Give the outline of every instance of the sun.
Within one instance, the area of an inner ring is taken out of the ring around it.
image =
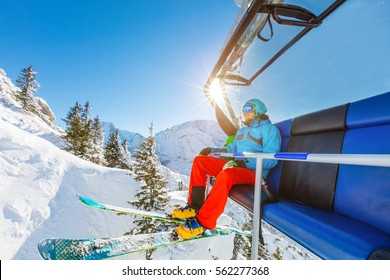
[[[220,104],[223,100],[223,96],[224,90],[219,79],[214,79],[210,86],[209,90],[210,96],[217,104]]]

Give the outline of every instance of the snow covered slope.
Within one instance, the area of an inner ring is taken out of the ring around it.
[[[31,134],[3,121],[0,121],[0,174],[0,190],[1,194],[0,203],[1,214],[0,219],[0,238],[2,246],[0,253],[0,259],[37,259],[36,244],[40,239],[51,236],[80,237],[92,235],[98,236],[103,233],[103,226],[106,231],[105,235],[120,234],[119,229],[125,230],[125,224],[118,219],[103,218],[102,213],[97,213],[89,217],[88,209],[81,209],[76,197],[77,192],[92,195],[101,195],[100,199],[107,198],[111,192],[120,197],[131,197],[132,190],[129,186],[126,190],[123,183],[125,178],[131,186],[131,178],[121,171],[104,169],[80,160],[72,155],[62,151],[47,141]]]
[[[5,71],[0,68],[0,119],[12,124],[19,128],[48,140],[58,146],[62,146],[63,142],[59,135],[64,131],[59,127],[53,124],[55,117],[47,103],[41,98],[35,96],[35,102],[41,104],[41,109],[44,108],[45,114],[41,113],[42,118],[37,115],[31,113],[27,113],[23,111],[20,104],[16,98],[16,94],[19,90],[7,76]],[[48,119],[52,119],[53,123],[49,123]]]
[[[121,206],[128,206],[127,201],[133,199],[139,184],[123,170],[102,167],[80,159],[58,148],[63,143],[60,138],[61,128],[48,124],[35,115],[24,113],[14,96],[18,88],[14,86],[3,70],[0,69],[0,245],[0,259],[40,259],[36,249],[38,241],[45,238],[56,237],[78,238],[120,236],[132,228],[132,217],[115,215],[87,207],[79,202],[76,195],[80,193],[100,201]],[[210,257],[205,256],[202,247],[196,247],[191,254],[182,249],[177,252],[167,249],[162,249],[156,254],[156,258],[165,259],[201,259],[217,257],[227,259],[231,257],[231,249],[220,252],[219,240],[201,241],[210,251]],[[162,167],[162,171],[168,180],[173,204],[185,204],[186,191],[177,192],[178,180],[183,181],[186,186],[188,181],[187,176],[171,172],[169,169]],[[129,255],[127,258],[143,259],[143,254]]]
[[[117,205],[128,206],[126,201],[133,198],[139,184],[123,170],[106,168],[82,160],[61,150],[46,140],[18,128],[13,125],[1,120],[0,125],[0,211],[0,242],[1,246],[0,259],[38,259],[36,247],[39,240],[50,237],[58,237],[77,238],[119,236],[123,234],[131,228],[132,217],[126,216],[118,216],[84,206],[75,196],[79,193],[84,194],[98,200]],[[177,187],[176,179],[187,181],[185,177],[166,170],[170,180],[170,190]],[[175,203],[184,203],[185,192],[173,192]],[[222,257],[229,258],[230,252],[225,252]],[[191,258],[195,256],[184,256],[184,258]],[[165,255],[161,258],[172,258]]]
[[[82,193],[100,201],[122,206],[128,206],[127,201],[133,198],[139,184],[123,170],[102,167],[80,159],[68,153],[61,150],[47,140],[23,130],[8,122],[0,120],[0,225],[0,259],[39,259],[36,249],[37,244],[42,238],[55,237],[78,238],[119,236],[130,230],[132,218],[128,216],[119,216],[87,207],[78,201],[76,194]],[[199,243],[192,255],[182,249],[176,253],[164,248],[155,256],[164,259],[177,258],[182,259],[205,258],[203,250],[199,250]],[[230,258],[231,250],[220,252],[219,241],[215,240],[208,240],[203,243],[208,247],[215,247],[218,252],[210,255],[210,259],[216,254],[221,258]],[[187,181],[186,176],[175,174],[168,170],[164,170],[165,175],[170,179],[169,190],[177,189],[177,180]],[[185,204],[185,192],[172,192],[173,203]],[[127,258],[144,258],[138,254]]]

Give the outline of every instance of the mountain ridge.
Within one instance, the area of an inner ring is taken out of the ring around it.
[[[182,174],[189,175],[193,159],[204,147],[222,147],[225,142],[225,135],[218,125],[216,121],[206,120],[195,120],[182,123],[157,133],[154,136],[156,143],[156,153],[159,158],[161,163],[173,171]],[[135,149],[139,148],[141,142],[146,138],[137,133],[131,132],[124,130],[118,129],[121,141],[126,139],[130,147],[129,148],[132,153]],[[102,126],[105,133],[105,141],[107,141],[109,136],[116,128],[114,124],[103,121]]]

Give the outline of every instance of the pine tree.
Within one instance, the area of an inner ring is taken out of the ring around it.
[[[121,168],[121,161],[120,161],[122,154],[122,147],[120,143],[119,134],[119,130],[115,128],[115,131],[111,133],[104,151],[104,157],[106,164],[106,166],[114,168]]]
[[[67,126],[65,130],[65,134],[63,138],[66,142],[65,150],[73,154],[82,158],[86,159],[88,143],[88,136],[86,132],[85,122],[82,117],[83,110],[80,104],[76,101],[76,105],[69,110],[66,118],[63,120]]]
[[[84,103],[84,108],[81,113],[81,116],[85,124],[89,124],[87,123],[91,122],[91,116],[92,108],[89,101],[86,101],[85,105]]]
[[[244,257],[249,260],[251,256],[251,251],[252,237],[248,236],[240,235],[236,235],[234,239],[234,242],[233,255],[232,259],[236,260],[237,259],[239,254],[240,254]],[[270,259],[269,253],[265,246],[263,245],[259,242],[258,251],[259,255],[259,259],[268,260]],[[254,214],[250,213],[250,218],[242,227],[243,230],[250,230],[252,229],[253,221],[253,215]]]
[[[92,129],[91,134],[92,132],[91,149],[91,161],[97,164],[103,164],[105,163],[104,154],[104,134],[101,127],[101,123],[99,118],[97,115],[93,121],[92,125]]]
[[[93,129],[93,121],[91,118],[91,114],[92,108],[88,100],[84,105],[84,107],[81,111],[81,115],[83,126],[83,145],[85,145],[85,153],[83,153],[82,158],[87,159],[85,160],[93,161],[94,147],[94,137],[95,135]]]
[[[273,254],[274,259],[277,260],[282,260],[282,255],[281,251],[279,247],[277,247],[275,252]]]
[[[17,96],[18,100],[21,102],[23,109],[30,112],[37,113],[37,107],[33,97],[36,92],[40,86],[36,80],[37,74],[33,69],[31,64],[29,67],[21,70],[21,75],[19,75],[16,81],[16,85],[21,89]]]
[[[135,163],[133,167],[134,177],[135,180],[141,182],[141,186],[136,195],[137,200],[129,201],[129,204],[145,211],[163,211],[169,201],[168,194],[166,187],[168,182],[160,172],[159,167],[161,165],[155,152],[156,144],[153,135],[153,124],[151,124],[149,137],[141,143],[140,149],[135,150],[133,157],[135,159]],[[134,221],[136,227],[131,230],[128,234],[141,233],[153,233],[166,230],[169,226],[165,221],[153,221],[147,218],[141,218]],[[152,252],[148,251],[146,255],[146,259],[151,259]]]
[[[121,168],[124,169],[132,170],[131,157],[131,155],[129,151],[129,145],[127,141],[127,139],[124,139],[121,145],[122,147],[121,164]]]
[[[251,237],[249,237],[241,235],[235,235],[234,240],[233,255],[232,260],[237,260],[240,254],[247,259],[250,259],[251,245]],[[245,230],[250,230],[252,225],[248,222],[243,225],[242,229]]]
[[[178,180],[178,191],[184,191],[185,190],[185,186],[183,181],[182,180]]]
[[[104,138],[99,118],[97,116],[93,121],[91,118],[91,106],[88,100],[83,107],[76,101],[76,105],[69,110],[67,116],[63,121],[65,122],[66,126],[65,134],[63,138],[66,142],[65,150],[81,158],[100,164],[104,162],[103,154]]]

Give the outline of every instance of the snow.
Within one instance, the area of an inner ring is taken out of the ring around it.
[[[0,171],[0,209],[2,209],[0,219],[0,238],[2,246],[0,253],[0,259],[39,259],[36,248],[40,240],[51,237],[76,238],[121,236],[131,228],[131,218],[127,216],[120,216],[87,207],[78,201],[77,194],[81,193],[97,200],[124,207],[128,206],[127,201],[133,197],[139,184],[123,170],[106,168],[84,161],[68,153],[61,150],[48,141],[16,127],[4,121],[0,121],[0,163],[2,167]],[[194,253],[190,254],[181,246],[177,247],[182,253],[168,258],[182,257],[197,258],[204,258],[203,250],[193,249]],[[180,204],[185,204],[185,192],[173,192],[174,202]],[[207,240],[198,242],[197,246],[210,246],[220,243]],[[161,249],[156,258],[166,258],[166,249]],[[223,258],[229,258],[230,254],[226,252],[217,252]],[[176,178],[172,175],[173,184]]]
[[[63,145],[60,135],[63,129],[46,123],[36,116],[24,113],[13,95],[17,89],[7,77],[4,70],[0,69],[0,245],[0,260],[33,260],[40,259],[36,246],[40,240],[53,237],[64,238],[92,238],[119,237],[132,228],[132,217],[103,211],[86,206],[77,199],[78,193],[100,202],[123,207],[129,207],[127,201],[132,200],[140,183],[135,181],[132,176],[123,170],[103,167],[81,159],[59,148]],[[195,260],[228,259],[232,257],[234,234],[185,243],[156,250],[153,254],[153,259],[190,259]],[[165,212],[170,212],[175,205],[185,205],[187,192],[178,190],[178,181],[183,180],[185,187],[188,183],[188,176],[176,173],[165,167],[161,167],[161,171],[168,180],[171,202]],[[220,217],[218,223],[230,226],[242,224],[248,219],[248,214],[239,208],[233,203],[229,201],[224,215]],[[283,248],[291,246],[276,235],[265,231],[265,238],[275,251],[277,245],[282,248],[282,256],[289,259],[302,258],[302,252],[285,253]],[[120,258],[129,259],[145,259],[144,253],[135,253]],[[188,134],[194,135],[189,129]],[[171,158],[172,163],[177,158]],[[213,141],[211,137],[208,141]]]

